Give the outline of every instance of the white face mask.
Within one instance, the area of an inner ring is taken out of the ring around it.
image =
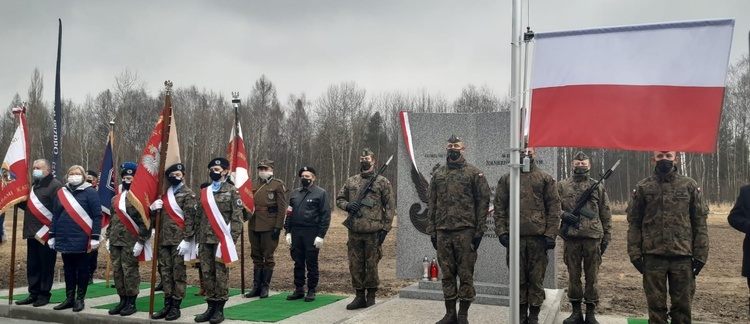
[[[78,185],[82,183],[83,181],[83,176],[81,175],[69,175],[68,178],[68,183],[70,183],[72,185]]]
[[[272,172],[264,171],[260,171],[258,174],[258,175],[260,178],[261,179],[266,180],[270,179],[273,175],[273,173]]]

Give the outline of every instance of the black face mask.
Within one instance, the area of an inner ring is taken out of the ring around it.
[[[575,166],[573,172],[577,175],[586,175],[589,173],[589,169],[588,167],[580,166]]]
[[[364,171],[369,170],[371,167],[372,166],[370,162],[366,161],[362,161],[361,164],[361,170]]]
[[[175,186],[179,185],[182,181],[182,177],[174,177],[170,176],[169,178],[168,176],[168,182],[171,184],[169,185]]]
[[[658,173],[663,174],[667,174],[673,170],[674,166],[674,162],[669,160],[664,159],[656,162],[656,164],[655,168]]]
[[[129,190],[130,187],[132,182],[130,182],[122,181],[122,189],[125,190]]]
[[[85,181],[91,184],[93,184],[93,180],[87,180]]]
[[[222,176],[221,172],[211,171],[210,170],[209,175],[210,179],[215,182],[219,181],[222,177]]]
[[[447,152],[447,158],[452,161],[458,160],[460,158],[461,154],[460,150],[454,149],[448,149]]]
[[[306,188],[311,185],[312,181],[312,179],[301,178],[300,181],[301,185]]]

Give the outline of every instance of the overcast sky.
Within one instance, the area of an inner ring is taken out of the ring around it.
[[[177,87],[193,84],[227,94],[239,90],[243,98],[247,96],[255,80],[264,74],[276,85],[280,101],[285,102],[288,95],[304,92],[314,100],[331,84],[352,80],[372,94],[397,90],[439,92],[452,101],[466,84],[487,85],[498,94],[505,94],[509,89],[510,70],[511,0],[437,1],[433,0],[311,1],[34,1],[0,1],[0,106],[5,107],[17,91],[25,99],[33,68],[38,67],[45,76],[45,101],[53,102],[58,17],[63,20],[62,95],[81,104],[88,93],[93,95],[113,85],[115,77],[127,68],[137,73],[154,95],[165,79],[171,79]],[[750,0],[532,0],[529,14],[532,29],[538,32],[617,25],[715,18],[736,18],[731,60],[732,64],[748,51],[748,31],[750,27]]]

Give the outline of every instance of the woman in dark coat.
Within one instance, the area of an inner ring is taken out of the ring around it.
[[[55,311],[73,307],[74,313],[83,310],[89,275],[88,264],[88,253],[98,248],[102,214],[100,201],[97,192],[85,179],[85,169],[78,165],[74,165],[67,172],[67,182],[63,188],[59,190],[54,203],[49,242],[50,247],[61,253],[64,265],[66,293],[66,300],[54,307]]]
[[[745,233],[745,237],[743,245],[742,276],[747,278],[748,287],[750,290],[750,185],[747,185],[740,188],[740,192],[736,202],[729,214],[728,221],[731,226],[740,232]],[[749,299],[749,306],[750,304],[750,297]]]

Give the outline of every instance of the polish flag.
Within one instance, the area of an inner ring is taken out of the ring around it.
[[[242,201],[246,210],[254,212],[255,208],[254,203],[254,198],[252,188],[252,181],[250,181],[249,170],[249,164],[247,160],[246,152],[244,146],[244,142],[240,122],[236,121],[238,131],[235,135],[235,128],[232,129],[228,150],[228,159],[230,163],[231,174],[231,178],[240,194],[240,198]]]
[[[531,76],[532,97],[528,133],[529,147],[581,147],[652,151],[665,150],[710,153],[716,149],[734,23],[734,19],[724,19],[602,28],[537,34]]]

